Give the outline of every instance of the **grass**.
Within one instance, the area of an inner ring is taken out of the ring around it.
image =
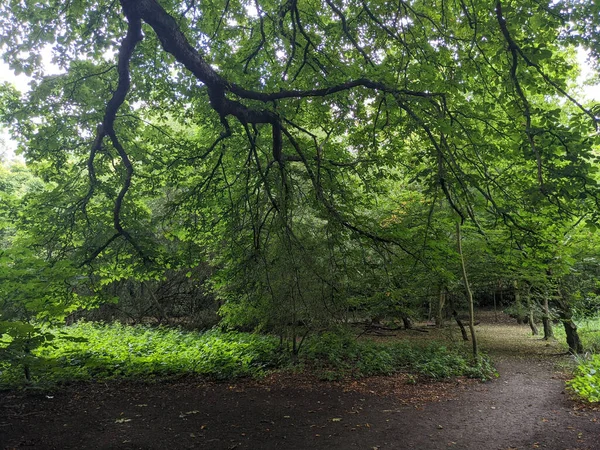
[[[271,370],[291,368],[292,362],[289,354],[279,349],[279,340],[275,337],[256,334],[213,330],[204,333],[184,331],[179,329],[82,322],[53,332],[63,336],[35,350],[35,364],[31,365],[32,383],[38,386],[48,386],[75,381],[118,379],[150,380],[160,378],[194,374],[217,380],[227,380],[242,377],[260,377]],[[438,379],[447,377],[466,376],[485,379],[491,377],[494,372],[489,360],[485,358],[474,364],[468,354],[458,348],[434,342],[376,342],[369,340],[357,340],[352,334],[339,330],[310,337],[298,358],[300,366],[324,379],[336,379],[390,374],[403,371]],[[23,366],[0,361],[0,384],[8,388],[23,385]]]

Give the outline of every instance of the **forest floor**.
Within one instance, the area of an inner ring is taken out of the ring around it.
[[[530,337],[529,327],[497,322],[488,313],[487,320],[476,328],[482,348],[492,356],[500,374],[498,379],[485,383],[461,379],[444,382],[429,382],[402,375],[343,382],[324,382],[298,375],[273,375],[259,381],[244,380],[228,384],[207,382],[193,378],[156,384],[121,382],[71,385],[51,394],[0,392],[0,449],[189,449],[202,448],[218,450],[249,449],[363,449],[367,450],[406,449],[434,450],[439,449],[497,450],[520,449],[585,450],[600,449],[600,411],[571,401],[565,389],[563,372],[570,360],[559,345]],[[401,331],[394,336],[377,339],[457,339],[457,329],[427,332]]]

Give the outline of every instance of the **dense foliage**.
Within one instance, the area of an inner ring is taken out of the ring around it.
[[[590,359],[579,364],[575,372],[574,378],[568,382],[569,387],[580,397],[590,402],[600,402],[600,355],[595,354]]]
[[[58,335],[56,339],[36,349],[37,364],[32,367],[32,379],[40,386],[51,387],[59,383],[78,381],[94,381],[121,378],[145,381],[175,376],[198,375],[217,380],[227,380],[242,377],[262,377],[270,370],[291,368],[291,360],[288,353],[282,351],[276,338],[249,333],[210,331],[203,333],[182,331],[177,329],[82,322],[60,330],[50,329],[45,331]],[[488,379],[495,374],[486,358],[474,363],[458,349],[449,349],[443,345],[432,343],[427,346],[406,343],[378,344],[368,341],[358,341],[346,334],[329,333],[313,337],[300,354],[300,364],[307,366],[323,379],[385,375],[403,371],[436,379],[463,376]],[[5,361],[0,363],[0,385],[13,387],[21,385],[23,381],[20,368]]]
[[[43,327],[84,315],[81,310],[100,307],[97,317],[139,323],[150,319],[192,327],[211,327],[221,315],[223,328],[276,333],[298,355],[305,337],[351,321],[401,321],[409,328],[413,317],[436,319],[437,324],[472,305],[504,294],[519,321],[542,319],[549,339],[552,319],[561,321],[570,350],[578,354],[583,348],[573,317],[598,307],[597,262],[599,104],[580,98],[576,52],[582,47],[590,53],[589,66],[597,69],[599,6],[590,1],[452,1],[313,0],[271,1],[80,0],[51,2],[9,1],[0,4],[0,42],[3,58],[14,70],[32,77],[28,93],[7,85],[0,87],[0,119],[9,126],[28,168],[1,172],[0,350],[28,374],[37,348],[53,338]],[[42,59],[47,53],[59,71],[47,74]]]

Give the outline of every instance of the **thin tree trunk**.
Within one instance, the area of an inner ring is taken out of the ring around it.
[[[516,319],[518,324],[523,324],[524,322],[524,317],[522,303],[517,281],[515,279],[513,283],[514,289],[515,302],[516,314]]]
[[[540,334],[537,327],[535,323],[534,312],[534,306],[533,302],[531,298],[531,285],[529,285],[526,300],[527,298],[528,314],[528,322],[532,332],[532,335],[536,336]]]
[[[544,294],[543,309],[543,315],[542,319],[544,335],[544,340],[554,339],[554,337],[550,315],[548,300],[548,296]]]
[[[31,351],[29,343],[31,338],[31,333],[28,333],[28,337],[25,343],[24,348],[24,352],[25,356],[23,365],[24,375],[26,381],[28,384],[31,380],[31,378],[30,359]]]
[[[493,298],[494,316],[494,322],[498,322],[497,310],[496,291],[495,287],[494,285],[493,294]]]
[[[464,341],[469,341],[468,335],[466,331],[465,327],[458,315],[456,311],[454,310],[452,314],[459,327]]]
[[[437,309],[436,313],[435,322],[436,327],[440,328],[443,327],[444,318],[443,317],[443,309],[445,305],[446,299],[446,294],[444,286],[440,287],[439,298]]]
[[[534,317],[533,308],[530,308],[529,311],[529,315],[528,320],[532,333],[532,335],[536,336],[539,335],[539,332],[534,320]]]
[[[461,226],[460,222],[457,222],[456,231],[457,229],[457,246],[462,268],[463,281],[467,295],[468,300],[469,312],[469,327],[472,340],[473,355],[476,359],[478,356],[478,349],[477,340],[474,327],[474,304],[472,292],[469,284],[468,279],[464,257],[462,250],[461,235]]]

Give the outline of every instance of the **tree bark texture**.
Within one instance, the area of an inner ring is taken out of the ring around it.
[[[542,319],[544,335],[544,340],[548,340],[554,338],[553,330],[551,321],[549,307],[547,294],[546,296],[545,294],[543,304],[543,315]]]
[[[463,281],[467,295],[469,310],[469,326],[472,342],[473,357],[477,358],[478,354],[478,349],[477,340],[474,327],[475,326],[474,319],[474,304],[473,297],[468,278],[462,249],[461,236],[461,226],[460,222],[457,222],[456,231],[457,229],[457,247],[461,262]]]

